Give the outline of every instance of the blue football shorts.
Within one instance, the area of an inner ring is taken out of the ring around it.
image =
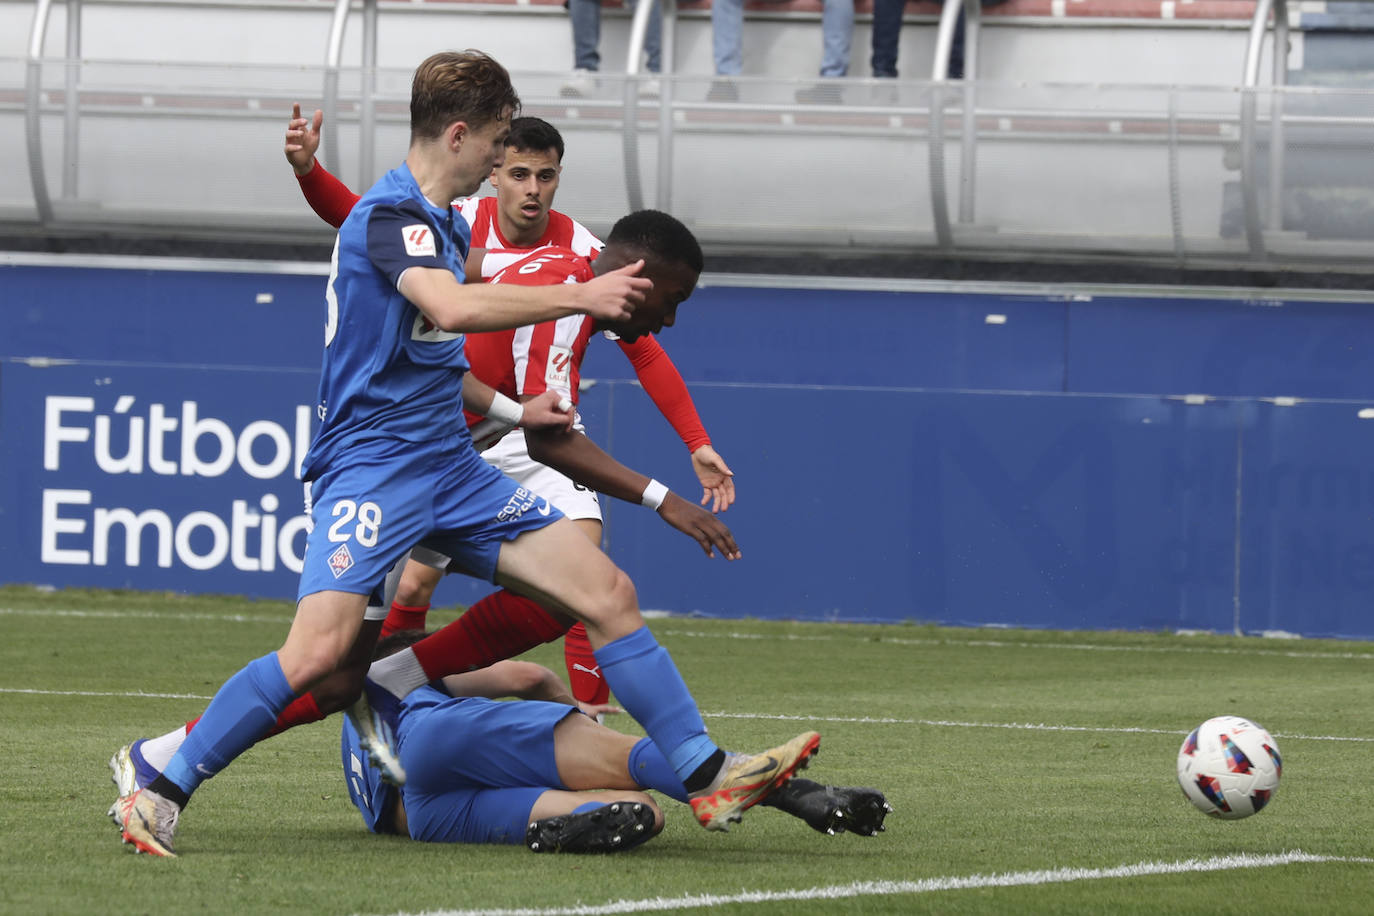
[[[326,589],[379,597],[388,570],[420,540],[451,557],[468,573],[492,582],[501,544],[527,531],[543,528],[563,516],[555,507],[484,462],[464,434],[422,444],[388,439],[367,440],[348,447],[346,461],[337,462],[311,483],[312,527],[308,539],[297,599]]]
[[[542,701],[494,701],[481,698],[453,698],[429,707],[404,710],[398,729],[400,759],[407,775],[403,796],[411,838],[429,842],[522,843],[534,804],[546,790],[564,788],[557,772],[553,728],[569,714],[580,714],[574,707]]]

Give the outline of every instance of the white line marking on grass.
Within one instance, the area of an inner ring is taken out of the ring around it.
[[[289,624],[292,620],[291,614],[267,615],[226,614],[195,612],[125,611],[112,611],[65,609],[32,609],[0,608],[0,615],[118,619],[162,619],[192,621],[219,621],[241,623],[276,623]]]
[[[1374,864],[1372,858],[1313,855],[1296,851],[1265,855],[1245,854],[1170,862],[1146,862],[1107,868],[1068,868],[961,876],[947,876],[908,881],[861,881],[847,884],[778,891],[748,891],[727,895],[690,895],[613,901],[598,905],[580,905],[567,907],[472,910],[430,910],[416,916],[593,916],[785,901],[829,900],[874,896],[906,895],[957,890],[1028,886],[1058,883],[1274,867],[1296,864],[1331,863]]]
[[[54,696],[111,697],[120,698],[192,699],[209,701],[212,697],[192,694],[158,693],[135,691],[89,691],[67,690],[48,690],[0,687],[0,694],[24,694]]]
[[[1083,651],[1231,655],[1318,659],[1374,661],[1374,653],[1334,652],[1186,646],[1129,646],[1038,642],[1028,641],[937,639],[910,638],[868,633],[846,637],[833,635],[769,634],[745,633],[734,631],[716,633],[666,628],[659,631],[660,635],[690,638],[785,641],[850,641],[869,642],[880,645],[950,647],[1041,649]],[[155,619],[252,623],[290,623],[293,614],[262,615],[195,612],[12,608],[0,607],[0,615],[122,619]]]
[[[778,641],[851,641],[868,642],[880,645],[897,645],[950,647],[1041,649],[1085,651],[1230,655],[1374,661],[1374,653],[1279,650],[1264,649],[1184,646],[1152,646],[1073,644],[1026,641],[938,639],[909,638],[869,634],[841,637],[833,635],[761,634],[734,632],[713,633],[698,631],[663,629],[658,635],[694,638],[718,638]]]
[[[812,716],[791,714],[735,713],[720,711],[702,711],[701,715],[706,718],[863,724],[894,724],[960,728],[989,728],[1013,730],[1129,734],[1155,734],[1179,736],[1187,734],[1186,730],[1133,727],[1059,725],[1044,723],[1007,723],[887,717]],[[212,697],[206,695],[133,691],[90,691],[0,687],[0,694],[12,694],[125,698],[190,699],[209,701]],[[1275,737],[1287,740],[1305,740],[1339,742],[1374,743],[1374,738],[1351,736],[1316,736],[1274,732]]]
[[[1008,723],[921,719],[917,718],[820,716],[777,714],[711,712],[701,711],[704,718],[772,720],[777,721],[826,722],[864,724],[893,724],[922,725],[935,727],[982,728],[1035,731],[1107,733],[1121,734],[1158,734],[1182,736],[1188,734],[1187,730],[1136,727],[1059,725],[1044,723]],[[1274,737],[1292,740],[1309,740],[1347,742],[1374,743],[1374,737],[1314,736],[1273,732]]]

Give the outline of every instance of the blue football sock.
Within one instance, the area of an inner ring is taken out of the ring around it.
[[[628,759],[629,775],[641,788],[654,789],[680,802],[688,802],[688,796],[682,781],[651,739],[643,738],[638,741],[632,749]]]
[[[707,735],[704,723],[693,699],[670,656],[658,643],[647,627],[642,627],[595,650],[595,656],[607,684],[615,696],[655,742],[679,778],[685,780],[718,749]]]
[[[215,695],[202,716],[162,773],[189,796],[203,780],[212,777],[236,757],[259,740],[273,726],[281,712],[295,697],[283,672],[275,652],[252,661],[227,681]]]
[[[605,802],[598,801],[596,802],[586,802],[574,809],[573,814],[581,814],[597,810],[606,806]]]

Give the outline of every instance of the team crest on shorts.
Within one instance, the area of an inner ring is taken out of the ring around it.
[[[345,544],[341,544],[330,556],[328,560],[331,571],[336,579],[343,575],[354,563],[353,559]]]

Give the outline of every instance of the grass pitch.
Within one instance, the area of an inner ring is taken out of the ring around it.
[[[211,693],[246,660],[277,647],[290,622],[289,604],[151,594],[2,588],[0,592],[0,837],[0,911],[8,913],[446,913],[504,910],[535,914],[666,911],[778,913],[1368,913],[1374,896],[1374,646],[1364,643],[1189,637],[1144,633],[1079,633],[671,619],[650,622],[691,685],[714,737],[725,747],[760,749],[813,726],[824,734],[821,751],[806,775],[823,782],[879,786],[896,809],[879,837],[823,836],[772,809],[755,809],[727,835],[706,834],[683,807],[664,799],[669,824],[661,836],[632,853],[606,857],[538,856],[519,848],[432,845],[366,834],[343,786],[335,721],[299,728],[252,749],[198,792],[181,823],[176,861],[130,855],[104,814],[114,796],[105,762],[120,744],[169,729],[201,711]],[[1274,802],[1258,816],[1238,822],[1211,821],[1185,802],[1173,778],[1175,752],[1187,730],[1210,716],[1230,713],[1254,718],[1275,734],[1284,755],[1284,779]],[[530,657],[561,669],[561,653],[548,646]],[[454,618],[450,609],[430,615],[434,625]]]

